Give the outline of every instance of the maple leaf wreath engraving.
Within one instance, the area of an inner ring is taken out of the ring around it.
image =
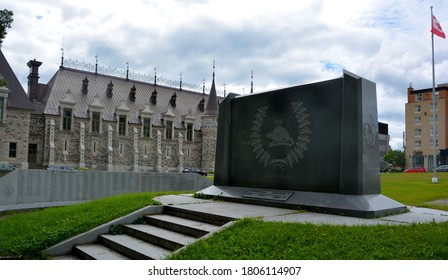
[[[296,121],[295,127],[297,128],[298,136],[294,140],[290,135],[288,131],[282,126],[282,120],[276,120],[275,123],[276,127],[271,131],[267,133],[262,133],[262,129],[265,118],[268,113],[269,106],[261,106],[259,107],[252,123],[251,134],[251,140],[252,150],[255,154],[256,159],[265,167],[271,167],[275,169],[283,170],[287,168],[291,168],[304,157],[304,152],[307,151],[310,140],[311,131],[310,128],[311,123],[306,109],[301,101],[291,102],[290,105]],[[273,157],[271,150],[279,146],[289,147],[288,151],[283,157]]]

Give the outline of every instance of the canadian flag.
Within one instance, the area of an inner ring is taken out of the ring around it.
[[[446,37],[445,33],[444,33],[440,24],[434,15],[432,17],[432,25],[431,32],[436,35],[440,37],[445,39]]]

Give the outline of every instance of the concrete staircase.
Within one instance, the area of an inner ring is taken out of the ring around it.
[[[163,206],[163,213],[155,214],[143,215],[143,219],[138,219],[145,222],[138,224],[126,224],[122,225],[123,233],[114,235],[108,233],[98,235],[96,242],[88,244],[82,244],[74,245],[70,255],[57,256],[53,258],[66,260],[71,259],[102,260],[125,260],[129,259],[144,260],[149,259],[153,260],[164,259],[173,252],[185,246],[194,242],[198,239],[219,229],[220,227],[233,220],[232,218],[178,208],[170,206]]]

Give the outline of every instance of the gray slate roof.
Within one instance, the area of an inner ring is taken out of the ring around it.
[[[154,84],[105,75],[67,68],[61,67],[49,82],[46,90],[42,97],[42,103],[46,103],[43,113],[50,115],[60,115],[59,107],[60,101],[65,99],[69,89],[72,94],[72,97],[76,103],[74,112],[74,116],[78,118],[89,118],[88,112],[89,104],[93,103],[96,95],[100,104],[104,105],[103,114],[103,120],[110,121],[116,121],[115,113],[117,107],[121,106],[123,101],[130,110],[128,116],[129,123],[140,124],[139,116],[141,110],[145,109],[145,105],[149,104],[149,108],[153,113],[153,126],[164,126],[162,119],[164,115],[171,108],[172,112],[175,116],[174,125],[177,128],[184,128],[182,122],[187,115],[195,118],[194,123],[194,129],[200,129],[202,111],[199,110],[198,105],[204,97],[206,102],[209,96],[202,93],[157,85],[157,104],[151,104],[150,99],[151,95],[155,88]],[[106,92],[108,84],[112,81],[113,85],[113,98],[108,98]],[[89,81],[87,94],[82,94],[82,82],[86,77]],[[129,95],[131,88],[135,85],[136,91],[136,101],[131,101]],[[170,106],[170,99],[175,92],[177,96],[175,109]]]
[[[2,52],[0,48],[0,73],[7,82],[8,82],[7,87],[10,91],[8,98],[8,105],[7,103],[8,108],[12,108],[30,110],[34,110],[33,106],[23,88]]]

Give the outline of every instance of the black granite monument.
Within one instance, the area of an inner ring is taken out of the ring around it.
[[[295,207],[336,214],[371,218],[406,211],[405,206],[380,194],[380,186],[377,107],[375,83],[345,71],[342,78],[251,95],[241,96],[231,94],[220,103],[218,126],[218,134],[214,185],[200,192],[213,196],[220,196],[223,200],[290,208]]]

